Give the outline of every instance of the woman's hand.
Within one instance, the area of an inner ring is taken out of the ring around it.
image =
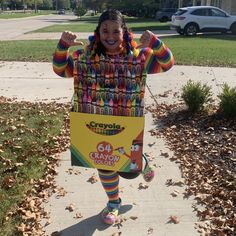
[[[64,31],[61,36],[61,40],[63,40],[69,47],[72,46],[83,45],[83,42],[81,41],[77,41],[77,35],[70,31]]]
[[[155,34],[148,30],[147,30],[141,35],[140,39],[140,43],[142,43],[137,47],[142,48],[149,47],[150,44],[153,37],[154,35],[155,37]]]

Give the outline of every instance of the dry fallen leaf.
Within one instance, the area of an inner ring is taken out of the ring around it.
[[[13,131],[17,129],[17,127],[15,126],[10,126],[9,129],[9,131]]]
[[[169,158],[169,155],[166,151],[165,153],[161,153],[160,155],[167,158],[168,156]]]
[[[26,228],[26,225],[23,223],[21,223],[20,226],[17,227],[18,231],[21,232],[25,232]]]
[[[67,205],[65,209],[70,211],[71,212],[75,210],[75,205],[76,204],[72,203],[68,205],[68,207]]]
[[[78,212],[77,212],[74,217],[75,218],[82,218],[83,217],[82,213]]]
[[[149,143],[148,146],[151,147],[157,142],[151,142],[153,143]]]
[[[139,218],[136,216],[130,216],[130,219],[135,220]]]
[[[98,182],[98,180],[96,176],[95,175],[94,173],[87,181],[87,182],[91,182],[89,183],[93,184],[97,182]]]
[[[56,198],[64,197],[65,196],[67,192],[66,191],[62,186],[61,188],[57,189],[57,193]]]
[[[178,224],[180,222],[177,217],[178,216],[171,215],[169,218],[169,222],[171,223]]]
[[[16,178],[15,180],[14,176],[5,176],[2,181],[1,187],[7,189],[12,188],[16,183]]]
[[[49,218],[49,221],[48,219],[44,226],[45,227],[51,224],[52,222]]]
[[[171,193],[172,197],[177,197],[179,195],[179,191],[177,190],[175,190]]]
[[[118,228],[119,229],[123,226],[122,223],[128,220],[126,219],[128,218],[126,218],[121,215],[119,215],[114,225],[113,226]]]
[[[148,231],[148,235],[152,234],[154,231],[154,229],[150,227],[149,226],[147,233]]]
[[[167,179],[166,184],[168,186],[180,186],[180,187],[184,186],[184,182],[182,181],[175,181],[172,179]]]
[[[114,233],[110,236],[119,236],[123,233],[121,232],[117,232],[115,233]]]
[[[147,189],[149,186],[143,183],[139,183],[138,189],[140,190],[145,189]]]

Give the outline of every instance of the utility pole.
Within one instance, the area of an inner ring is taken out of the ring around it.
[[[178,8],[181,8],[183,4],[183,0],[178,0]]]
[[[34,0],[34,3],[35,13],[37,13],[37,0]]]

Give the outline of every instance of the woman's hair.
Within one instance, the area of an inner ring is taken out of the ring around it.
[[[101,44],[99,31],[102,23],[107,20],[115,21],[116,22],[120,25],[123,30],[123,46],[125,50],[125,54],[129,54],[133,52],[133,50],[137,45],[135,41],[133,39],[133,35],[129,30],[125,23],[124,16],[118,10],[114,10],[110,9],[102,13],[99,19],[98,24],[94,32],[94,35],[89,37],[90,45],[89,43],[88,48],[91,52],[91,55],[94,56],[97,54],[100,56],[101,54],[106,55],[106,51],[104,46],[102,43]]]

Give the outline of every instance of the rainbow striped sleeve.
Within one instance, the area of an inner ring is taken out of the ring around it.
[[[141,49],[139,55],[141,58],[143,53],[145,57],[145,67],[148,74],[150,74],[164,72],[170,69],[174,64],[174,58],[169,48],[159,39],[155,36],[153,36],[149,47]]]
[[[54,54],[53,55],[53,69],[56,74],[62,77],[72,77],[73,75],[73,62],[72,58],[69,54],[68,46],[64,41],[60,40],[58,44]]]

